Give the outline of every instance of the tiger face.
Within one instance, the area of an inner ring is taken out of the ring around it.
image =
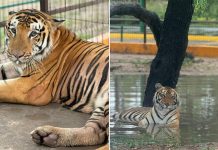
[[[177,106],[179,106],[178,94],[177,93],[173,88],[167,87],[162,86],[160,83],[157,83],[155,86],[156,90],[153,101],[154,101],[154,103],[155,107],[159,108],[161,110],[165,109],[168,110],[172,110],[177,108]]]
[[[46,57],[51,50],[51,46],[53,41],[54,33],[56,25],[54,20],[49,16],[46,14],[36,10],[30,10],[27,9],[14,13],[11,15],[6,23],[5,29],[6,35],[6,52],[9,59],[17,66],[22,68],[23,69],[32,64],[32,63],[36,63],[40,61]]]

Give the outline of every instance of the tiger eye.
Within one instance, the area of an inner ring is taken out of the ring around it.
[[[39,34],[35,31],[32,31],[29,36],[32,37],[34,37],[38,35]]]
[[[165,94],[164,93],[160,93],[161,98],[162,97],[165,97]]]
[[[15,34],[16,33],[16,29],[14,28],[9,29],[11,30],[11,32]]]

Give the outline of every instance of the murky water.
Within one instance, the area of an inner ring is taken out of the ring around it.
[[[160,129],[153,127],[149,127],[149,129],[143,129],[129,124],[117,123],[111,118],[111,143],[112,149],[118,149],[124,145],[124,147],[142,147],[149,144],[154,144],[161,145],[159,144],[170,145],[190,145],[198,143],[218,142],[218,87],[217,76],[182,76],[179,80],[177,87],[177,91],[180,95],[180,99],[182,103],[180,107],[181,116],[180,121],[180,125],[179,129]],[[111,84],[110,107],[111,115],[115,113],[131,107],[141,106],[143,99],[144,91],[146,83],[146,76],[142,75],[111,75]]]

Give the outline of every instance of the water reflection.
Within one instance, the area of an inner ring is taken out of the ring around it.
[[[169,139],[171,140],[173,139],[177,144],[179,141],[179,137],[180,135],[179,128],[178,126],[170,127],[166,127],[153,124],[150,124],[142,128],[140,127],[135,126],[131,124],[126,123],[118,121],[116,121],[113,128],[111,130],[113,133],[116,133],[116,137],[119,133],[119,137],[121,135],[131,135],[138,134],[138,135],[142,134],[142,135],[146,134],[154,140],[159,142],[169,140]]]
[[[169,136],[165,133],[169,133],[166,129],[162,128],[154,129],[158,130],[157,134],[150,132],[146,129],[139,128],[133,125],[126,124],[120,125],[115,124],[114,120],[111,120],[111,142],[112,146],[117,144],[128,143],[131,145],[132,143],[141,145],[152,144],[171,144],[188,145],[197,143],[214,142],[218,142],[218,101],[217,103],[218,96],[218,92],[215,90],[218,89],[217,79],[218,77],[214,76],[184,76],[179,79],[179,82],[177,86],[177,90],[180,96],[181,106],[181,114],[179,132],[174,134],[179,138],[175,138],[175,136]],[[146,83],[146,76],[140,75],[111,75],[110,108],[111,114],[132,107],[140,106],[142,102],[143,98],[144,91]],[[161,138],[157,137],[161,134]]]

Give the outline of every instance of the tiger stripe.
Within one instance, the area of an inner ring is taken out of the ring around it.
[[[179,107],[178,109],[179,103],[178,96],[177,92],[173,89],[168,87],[163,87],[160,83],[156,84],[156,90],[153,101],[154,101],[154,106],[151,108],[143,107],[139,107],[131,108],[120,113],[115,115],[115,118],[118,120],[135,124],[135,123],[139,125],[139,126],[146,127],[151,124],[173,125],[178,125],[179,121]]]
[[[61,22],[42,12],[32,9],[25,9],[18,12],[11,13],[5,27],[6,35],[6,45],[7,49],[6,53],[9,59],[14,77],[17,77],[14,84],[22,84],[21,88],[21,96],[15,100],[12,99],[19,96],[11,96],[12,98],[4,97],[11,102],[35,105],[44,105],[50,102],[56,102],[69,109],[86,113],[91,113],[91,116],[84,126],[80,128],[64,128],[49,126],[44,126],[36,128],[31,134],[35,143],[54,147],[61,146],[92,145],[101,144],[108,139],[109,123],[109,96],[108,92],[109,84],[109,46],[98,43],[95,43],[82,40],[69,30],[59,24]],[[50,139],[57,140],[55,145],[50,145],[53,143],[46,143],[45,138],[49,138],[49,136],[45,137],[41,134],[41,131],[57,135],[58,139]],[[0,73],[5,82],[11,84],[7,79],[11,77],[5,64],[0,67]],[[17,87],[13,85],[9,87]],[[40,140],[36,139],[40,136]],[[0,90],[3,89],[0,85]]]

